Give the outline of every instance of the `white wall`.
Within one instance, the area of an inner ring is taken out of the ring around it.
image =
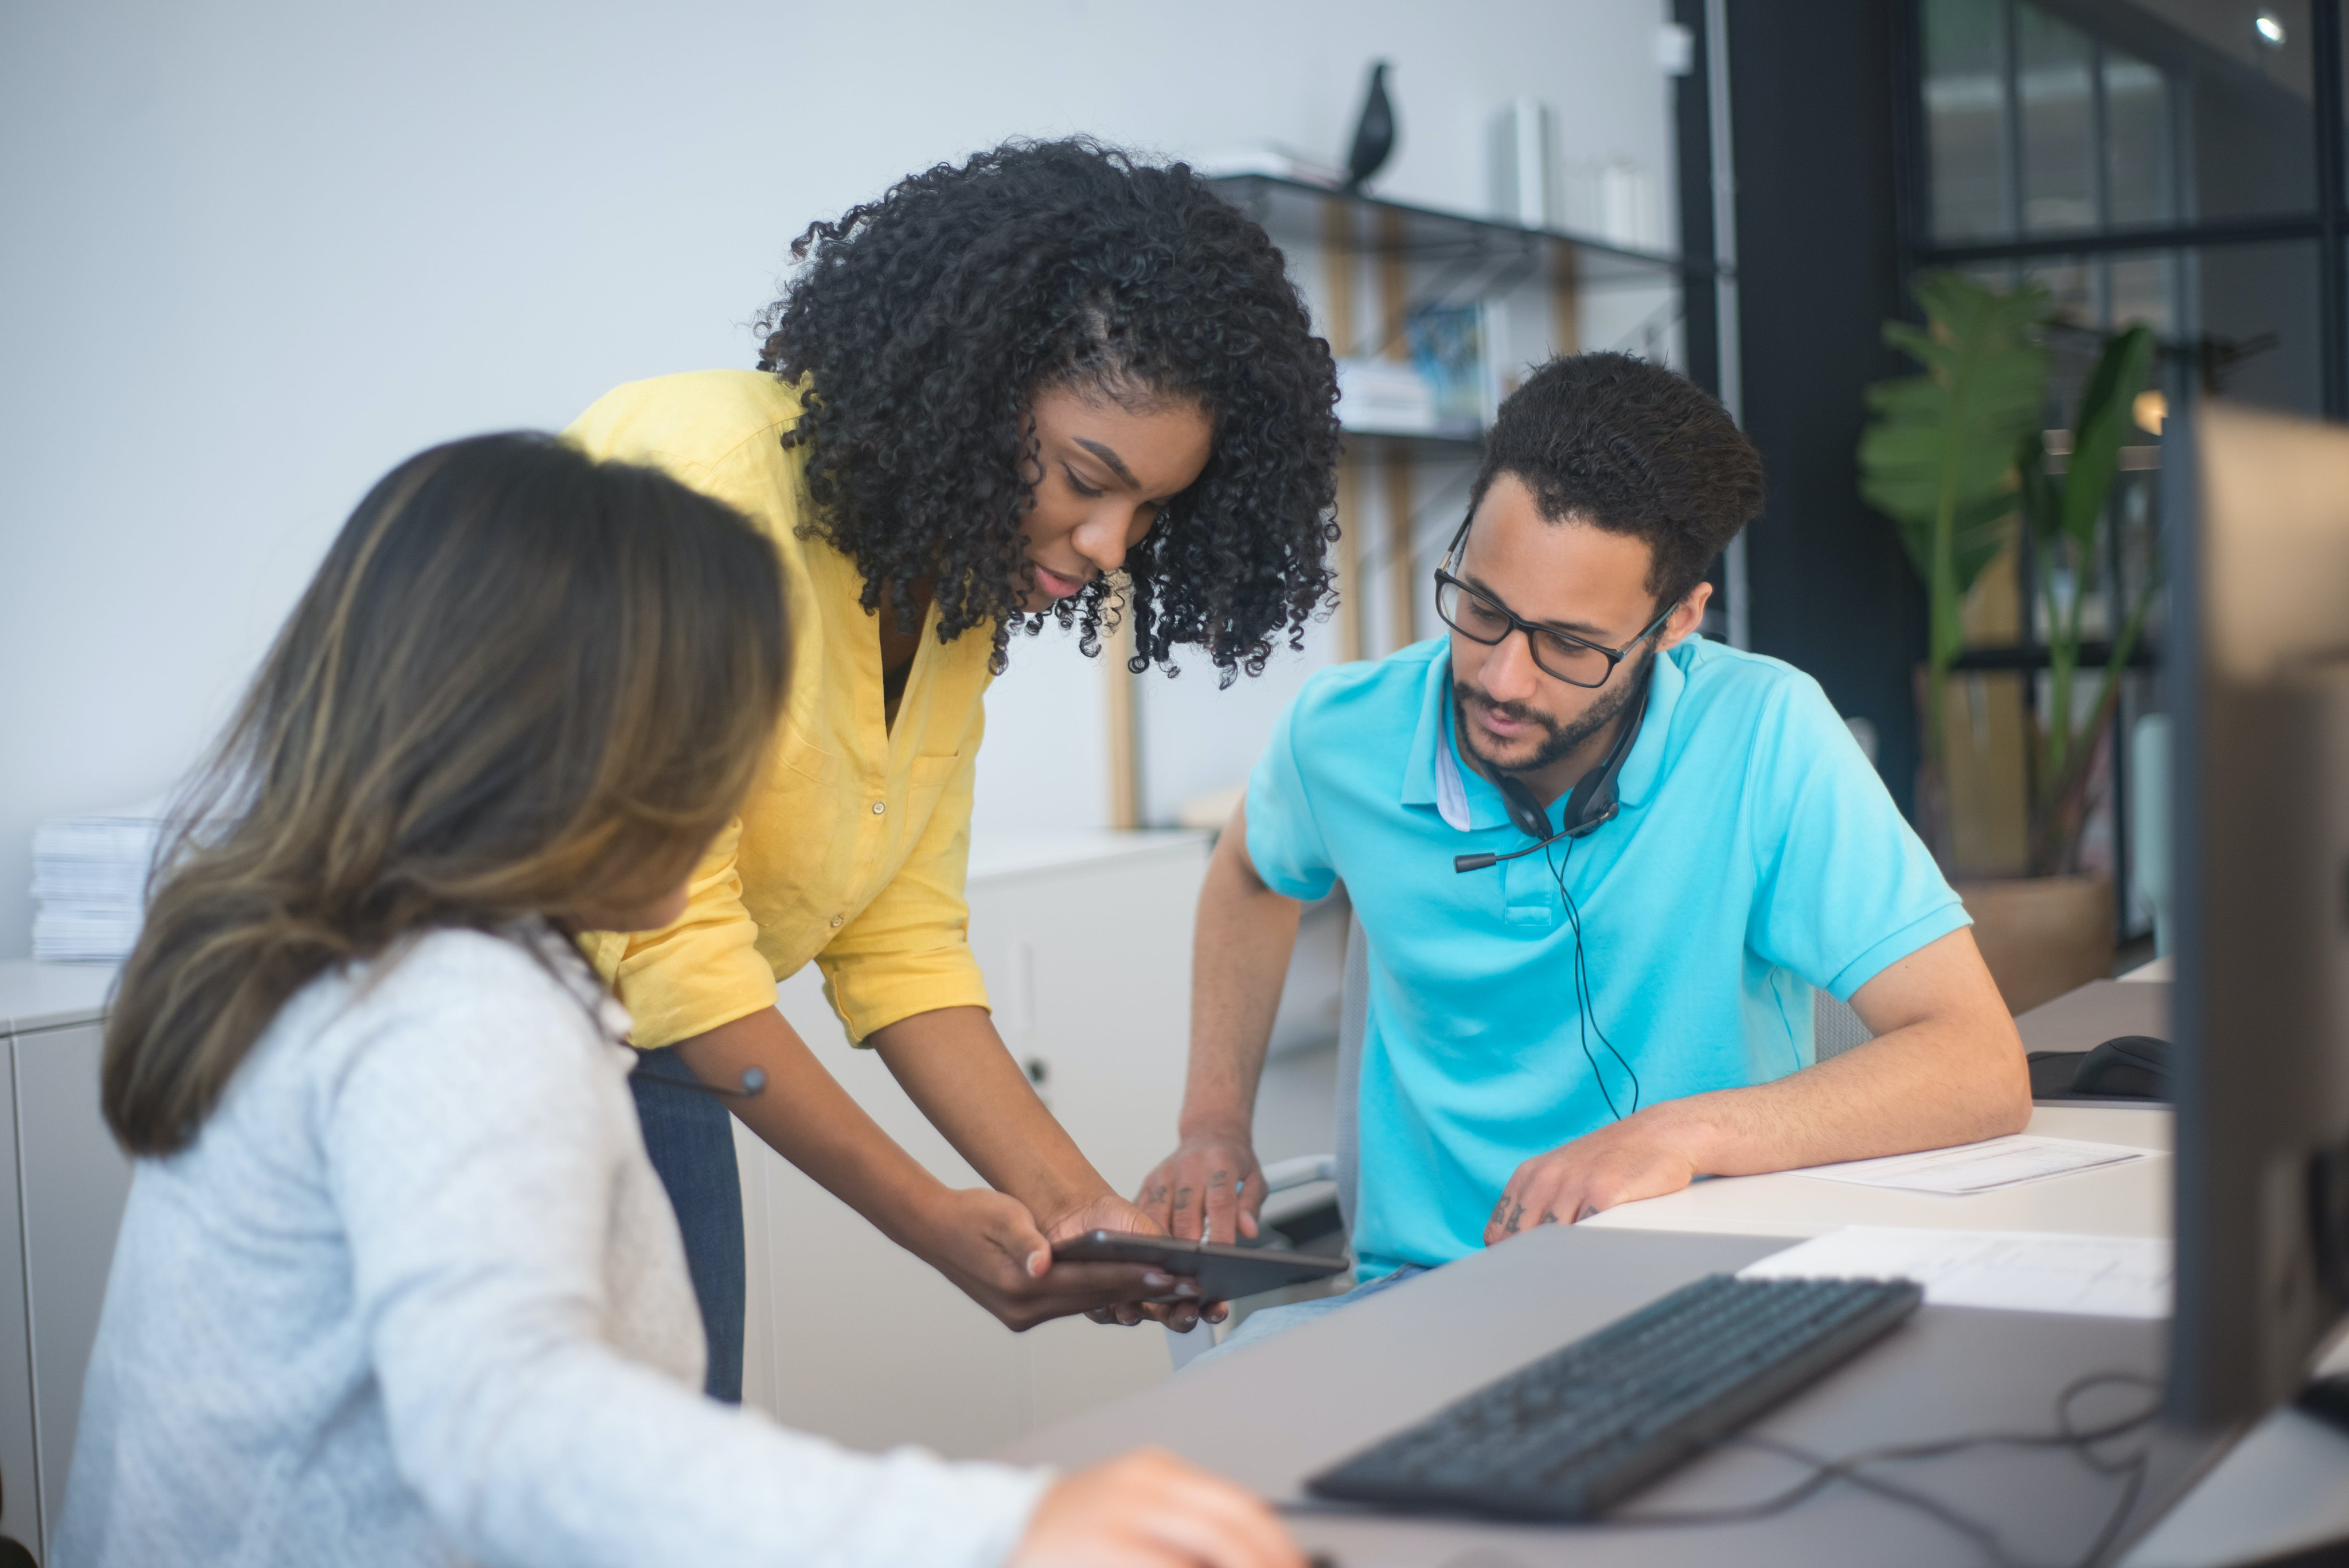
[[[1180,156],[1273,140],[1336,161],[1371,57],[1392,58],[1402,144],[1381,187],[1407,200],[1480,207],[1484,119],[1504,99],[1532,93],[1556,105],[1568,159],[1629,156],[1670,185],[1669,92],[1653,62],[1652,0],[1494,0],[1442,7],[1395,0],[1200,0],[1150,5],[1089,0],[819,6],[794,0],[689,0],[675,4],[135,4],[85,0],[0,9],[0,956],[27,949],[28,833],[41,816],[139,799],[171,781],[217,723],[347,508],[380,472],[422,444],[488,428],[560,425],[614,382],[751,358],[747,322],[769,296],[792,235],[911,170],[1015,135],[1082,131]],[[981,814],[1006,827],[1102,820],[1100,672],[1065,650],[1022,646],[992,708]]]

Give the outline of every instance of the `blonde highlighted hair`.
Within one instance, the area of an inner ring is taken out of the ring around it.
[[[376,485],[344,526],[180,811],[186,826],[162,867],[107,1026],[101,1098],[109,1127],[132,1154],[166,1155],[191,1143],[254,1043],[286,1001],[313,978],[435,928],[493,929],[521,918],[654,899],[675,886],[748,791],[783,701],[787,668],[780,570],[771,545],[735,512],[652,470],[595,461],[550,437],[506,433],[452,442],[409,459]]]

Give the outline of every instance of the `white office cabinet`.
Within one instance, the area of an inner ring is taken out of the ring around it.
[[[5,1116],[0,1123],[0,1531],[45,1556],[63,1501],[86,1372],[132,1168],[104,1126],[98,1105],[99,1019],[114,971],[106,967],[0,962],[0,1032],[6,1043]]]
[[[0,1078],[0,1533],[44,1555],[32,1359],[25,1285],[15,1086],[11,1073]],[[0,1033],[0,1063],[13,1058],[14,1037]]]
[[[867,1449],[914,1441],[956,1456],[982,1454],[1015,1436],[1159,1380],[1171,1368],[1164,1333],[1063,1319],[1015,1336],[944,1279],[737,1127],[744,1169],[751,1280],[745,1397],[792,1425]],[[1056,1116],[1110,1183],[1124,1195],[1172,1148],[1186,1062],[1192,923],[1207,849],[1204,835],[1074,833],[976,842],[969,877],[970,944],[986,974],[998,1027]],[[950,1187],[984,1185],[906,1097],[874,1054],[849,1047],[812,966],[779,988],[783,1013],[880,1127]]]
[[[45,1536],[54,1531],[63,1502],[83,1386],[132,1174],[131,1163],[104,1126],[98,1094],[102,1042],[101,1026],[94,1023],[16,1035],[13,1052],[19,1117],[17,1131],[35,1410],[39,1430],[39,1480]]]

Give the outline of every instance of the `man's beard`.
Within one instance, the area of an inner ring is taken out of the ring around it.
[[[1492,702],[1454,677],[1452,689],[1455,708],[1455,731],[1476,761],[1494,772],[1522,774],[1542,771],[1571,755],[1629,708],[1647,674],[1652,650],[1633,665],[1619,665],[1615,678],[1589,710],[1572,722],[1562,725],[1525,704]],[[1546,736],[1529,759],[1506,762],[1486,753],[1478,732],[1466,722],[1467,700],[1472,694],[1484,708],[1509,720],[1535,724]]]

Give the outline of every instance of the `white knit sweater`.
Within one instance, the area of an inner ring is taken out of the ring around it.
[[[284,1008],[190,1149],[139,1163],[88,1376],[56,1562],[62,1568],[325,1564],[771,1565],[994,1565],[1016,1542],[1046,1480],[1042,1473],[944,1461],[914,1449],[860,1456],[701,1397],[706,1347],[673,1214],[645,1153],[627,1085],[626,1020],[565,942],[538,926],[505,937],[438,932],[360,971],[316,981]]]

